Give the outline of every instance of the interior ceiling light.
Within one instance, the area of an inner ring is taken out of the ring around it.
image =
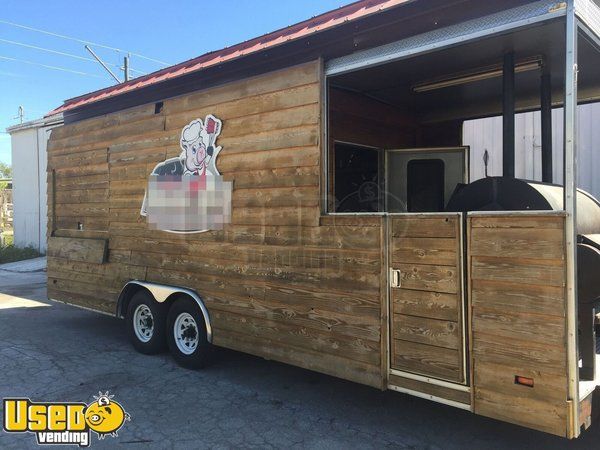
[[[501,77],[503,73],[503,67],[501,63],[496,65],[488,66],[466,72],[461,72],[453,75],[422,83],[413,86],[412,90],[417,93],[421,93],[470,83],[489,79]],[[541,69],[543,63],[541,57],[535,57],[516,62],[515,67],[515,73],[521,73]]]

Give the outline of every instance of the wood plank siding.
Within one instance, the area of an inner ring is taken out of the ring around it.
[[[389,256],[391,268],[401,271],[399,287],[391,289],[392,322],[391,347],[392,368],[399,370],[458,383],[464,382],[462,315],[463,311],[462,290],[462,263],[461,216],[454,214],[442,215],[411,215],[390,217],[391,229]]]
[[[119,292],[128,281],[137,280],[189,288],[200,294],[209,312],[214,344],[383,389],[415,391],[473,409],[476,413],[564,436],[567,429],[567,396],[564,216],[556,214],[471,214],[466,221],[462,213],[417,214],[323,215],[325,185],[323,112],[326,85],[319,60],[153,103],[54,128],[48,147],[48,297],[115,315]],[[140,213],[149,175],[157,164],[179,155],[181,130],[193,120],[210,114],[223,121],[216,166],[225,179],[233,182],[231,222],[223,230],[179,235],[150,228]],[[335,88],[331,89],[328,143],[348,141],[380,148],[415,145],[457,135],[457,123],[446,123],[433,138],[404,112]],[[400,271],[400,287],[389,288],[391,269]],[[516,376],[534,379],[534,388],[515,384]]]
[[[383,387],[381,364],[381,285],[382,256],[381,217],[367,225],[339,222],[334,224],[320,223],[321,65],[313,62],[164,101],[162,109],[151,104],[60,127],[53,132],[49,148],[49,219],[52,235],[73,237],[86,232],[88,237],[109,239],[108,263],[100,265],[78,262],[61,252],[48,258],[49,296],[114,314],[118,292],[127,281],[135,279],[188,287],[197,291],[205,301],[210,313],[215,344],[374,386]],[[149,229],[139,213],[148,176],[157,163],[180,154],[179,139],[182,127],[194,119],[211,113],[224,122],[218,145],[223,146],[216,165],[225,178],[233,181],[232,223],[223,230],[183,236]]]
[[[567,433],[567,384],[565,317],[564,217],[559,215],[551,216],[533,215],[507,217],[473,216],[468,219],[469,239],[469,277],[471,308],[473,367],[473,401],[475,413],[563,436]],[[517,376],[533,379],[534,387],[520,385],[515,382]]]
[[[58,237],[54,236],[49,238],[47,256],[50,257],[67,258],[73,261],[79,261],[100,264],[105,263],[107,252],[107,239],[80,238]]]

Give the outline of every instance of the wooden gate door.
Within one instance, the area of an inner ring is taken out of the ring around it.
[[[406,214],[389,216],[389,237],[388,241],[390,273],[390,358],[391,372],[406,372],[451,382],[464,384],[466,379],[463,288],[463,254],[462,217],[460,213],[434,213],[430,214]]]

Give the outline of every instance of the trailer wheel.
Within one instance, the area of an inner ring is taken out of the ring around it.
[[[146,354],[156,354],[165,351],[167,347],[165,335],[166,331],[166,306],[156,301],[148,292],[141,290],[134,294],[129,303],[126,316],[127,328],[127,332],[130,340],[135,349],[141,353]]]
[[[212,346],[208,341],[206,328],[203,314],[195,301],[188,297],[180,297],[171,307],[167,319],[167,342],[171,353],[178,364],[186,368],[197,369],[205,367],[210,360],[212,353]]]

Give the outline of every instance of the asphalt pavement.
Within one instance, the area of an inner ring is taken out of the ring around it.
[[[91,448],[257,448],[374,449],[378,448],[443,449],[600,449],[600,423],[596,423],[578,440],[570,441],[475,415],[468,412],[390,391],[385,392],[294,367],[228,350],[219,349],[214,365],[200,372],[179,368],[168,355],[146,356],[136,353],[127,341],[123,323],[115,318],[46,300],[45,271],[21,272],[3,270],[0,266],[0,397],[27,397],[34,401],[76,401],[90,403],[98,392],[110,391],[131,416],[116,437],[107,436],[103,441],[92,435]],[[33,434],[11,434],[1,431],[0,449],[38,448]]]

